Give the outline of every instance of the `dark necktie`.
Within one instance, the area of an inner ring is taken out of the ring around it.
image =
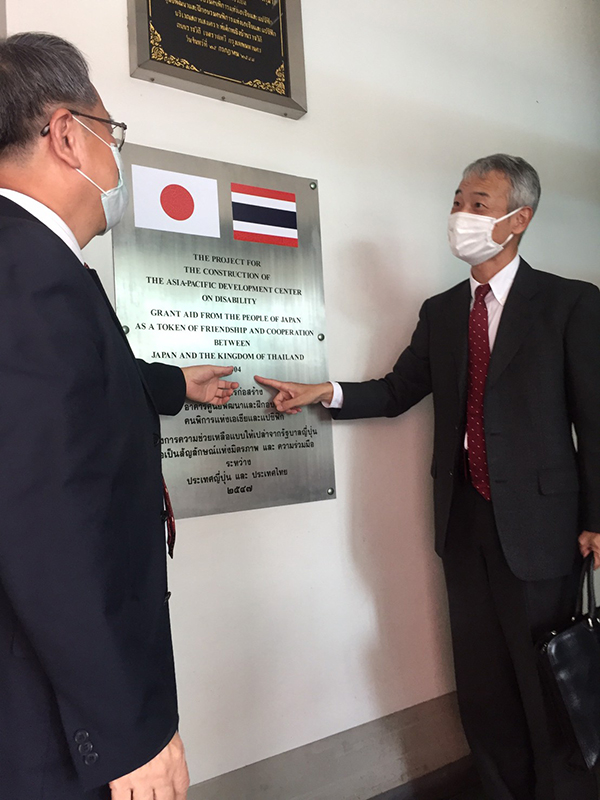
[[[487,284],[476,287],[474,304],[469,317],[469,344],[467,414],[468,465],[471,481],[476,490],[487,500],[491,500],[490,482],[487,458],[484,425],[484,395],[490,357],[488,314],[485,298],[491,287]]]
[[[169,556],[173,558],[176,536],[175,518],[166,483],[163,477],[163,519],[165,522],[167,533],[167,543]],[[89,267],[87,263],[83,264],[94,281],[109,308],[112,317],[116,325],[129,347],[125,334],[105,292],[97,273]]]

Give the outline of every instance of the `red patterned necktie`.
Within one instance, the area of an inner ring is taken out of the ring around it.
[[[169,493],[163,477],[163,495],[164,505],[163,518],[166,524],[167,536],[167,543],[169,556],[173,558],[176,536],[175,519]],[[99,280],[95,274],[90,268],[88,264],[84,262],[84,267],[89,270],[95,281],[99,283]]]
[[[476,490],[487,500],[491,500],[490,482],[487,459],[484,426],[484,395],[490,357],[488,314],[485,298],[491,288],[487,283],[476,288],[474,304],[469,317],[469,344],[467,414],[467,428],[468,462],[471,481]]]
[[[163,477],[163,488],[165,509],[164,514],[167,530],[167,538],[168,552],[170,557],[173,558],[176,536],[175,519],[166,483]]]

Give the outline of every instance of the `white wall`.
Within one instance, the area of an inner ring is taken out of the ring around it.
[[[529,158],[542,174],[543,197],[539,215],[524,243],[524,255],[537,267],[598,281],[600,244],[600,4],[589,0],[303,0],[310,114],[295,122],[128,78],[126,0],[60,0],[7,0],[9,33],[27,29],[49,30],[75,41],[90,58],[96,83],[113,116],[130,124],[130,139],[136,143],[320,179],[330,373],[341,379],[361,379],[387,371],[407,341],[422,299],[466,277],[465,266],[451,258],[445,240],[446,215],[462,168],[473,158],[500,150]],[[193,781],[200,781],[451,691],[452,686],[441,573],[432,549],[429,462],[432,435],[430,406],[426,402],[399,420],[337,424],[334,431],[338,485],[337,501],[183,521],[179,525],[179,548],[172,569],[173,617],[184,732]],[[88,259],[110,276],[110,242],[102,240],[91,247]]]

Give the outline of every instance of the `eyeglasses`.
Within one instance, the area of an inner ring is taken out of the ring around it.
[[[124,123],[117,122],[111,119],[101,118],[70,109],[68,109],[71,114],[103,123],[110,126],[112,139],[114,139],[119,151],[121,151],[125,142],[127,128],[128,126]],[[41,130],[41,136],[44,137],[48,135],[50,130],[50,122]]]

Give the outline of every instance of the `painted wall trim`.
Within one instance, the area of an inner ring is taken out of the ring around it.
[[[457,782],[452,767],[444,773],[443,769],[460,761],[459,776],[466,772],[464,759],[469,754],[459,721],[454,692],[305,746],[262,761],[194,786],[189,793],[189,800],[319,800],[369,800],[385,792],[400,791],[398,787],[408,787],[398,797],[411,797],[409,786],[413,782],[442,769],[438,779]]]
[[[7,33],[6,8],[6,0],[0,0],[0,38],[6,37]]]

